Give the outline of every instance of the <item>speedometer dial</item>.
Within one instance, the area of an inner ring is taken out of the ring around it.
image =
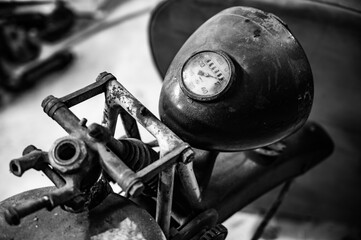
[[[189,97],[198,100],[206,101],[215,99],[226,91],[232,80],[234,69],[233,64],[230,59],[225,53],[218,51],[203,51],[195,54],[187,60],[183,67],[182,72],[181,87]]]

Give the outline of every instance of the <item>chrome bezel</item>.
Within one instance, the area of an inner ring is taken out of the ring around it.
[[[226,52],[221,51],[203,50],[205,51],[200,51],[193,54],[187,60],[183,65],[181,70],[180,85],[181,88],[184,93],[189,97],[195,100],[202,101],[209,101],[214,100],[218,98],[228,91],[229,88],[232,84],[234,77],[234,70],[235,68],[233,63],[229,56],[225,53]],[[206,96],[195,93],[188,89],[184,82],[184,79],[183,74],[185,70],[185,68],[190,61],[194,59],[194,57],[200,54],[205,53],[210,53],[208,52],[214,53],[221,56],[225,61],[227,64],[230,72],[230,76],[227,85],[219,92],[218,93]]]

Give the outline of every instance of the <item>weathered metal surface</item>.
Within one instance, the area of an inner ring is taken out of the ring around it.
[[[60,99],[50,96],[43,101],[42,105],[46,113],[51,117],[71,135],[85,142],[88,147],[99,154],[101,166],[110,175],[111,179],[117,182],[127,194],[125,195],[137,196],[143,192],[144,186],[140,179],[149,180],[159,174],[159,178],[161,189],[158,193],[157,219],[166,235],[169,233],[170,221],[170,217],[172,205],[173,185],[175,168],[174,164],[178,161],[187,163],[192,160],[193,153],[189,146],[182,141],[151,113],[119,83],[116,81],[115,77],[105,72],[99,75],[95,83],[83,88]],[[153,162],[152,151],[144,149],[145,145],[143,143],[138,147],[131,149],[137,145],[133,143],[127,146],[128,140],[123,143],[123,140],[117,141],[112,137],[114,133],[118,114],[121,114],[128,135],[140,138],[138,130],[136,126],[136,120],[155,136],[160,146],[160,153],[161,159],[157,161],[149,167],[142,170],[139,175],[135,174],[129,167],[129,165],[136,170],[141,169]],[[86,119],[79,120],[68,108],[105,91],[106,99],[106,104],[103,117],[103,123],[104,128],[99,125],[93,124],[87,128],[86,123]],[[194,191],[199,192],[198,185],[194,173],[187,168],[184,169],[180,168],[180,172],[187,171],[186,177],[182,177],[181,181],[185,180],[192,183],[191,189],[186,188],[190,196],[197,195]],[[124,164],[119,158],[125,157],[129,164]],[[143,159],[134,159],[135,156]],[[176,150],[181,147],[181,151]],[[189,181],[186,179],[194,179]]]
[[[180,178],[180,182],[184,190],[184,192],[180,193],[184,196],[186,196],[186,200],[189,202],[193,209],[201,209],[203,208],[202,203],[202,199],[201,190],[198,184],[198,182],[193,169],[193,163],[186,164],[180,163],[177,167],[178,174]],[[207,169],[209,173],[214,169]]]
[[[280,153],[272,157],[272,161],[268,161],[268,165],[263,165],[271,155],[252,151],[242,153],[247,164],[239,164],[239,160],[229,161],[226,165],[219,167],[219,163],[222,159],[222,153],[216,163],[213,175],[211,174],[217,153],[198,150],[194,164],[199,160],[198,171],[207,171],[196,174],[193,169],[193,163],[188,163],[193,154],[189,146],[181,140],[153,115],[149,112],[144,117],[144,106],[123,89],[117,96],[123,101],[123,105],[115,101],[113,106],[107,102],[110,107],[121,106],[133,117],[156,134],[161,139],[165,134],[168,138],[163,142],[163,155],[154,162],[144,162],[136,163],[137,158],[145,157],[151,154],[144,149],[132,156],[133,149],[129,148],[128,143],[137,148],[138,144],[145,146],[140,140],[121,139],[116,141],[109,130],[97,124],[86,127],[86,120],[79,120],[62,101],[50,96],[43,104],[44,110],[68,132],[71,136],[58,140],[51,152],[52,164],[60,172],[69,174],[83,166],[82,161],[89,160],[83,157],[88,156],[88,152],[70,155],[61,155],[53,151],[58,151],[64,142],[69,144],[74,138],[78,141],[83,141],[89,151],[95,151],[100,157],[103,169],[126,190],[127,194],[137,196],[142,190],[143,186],[137,186],[138,180],[147,181],[159,174],[159,186],[155,218],[166,237],[170,235],[170,217],[173,212],[181,226],[175,234],[183,232],[190,237],[201,231],[197,224],[193,226],[186,224],[191,216],[209,208],[215,208],[219,214],[221,221],[225,220],[228,216],[243,207],[249,202],[286,179],[300,174],[319,162],[332,151],[332,142],[328,139],[327,135],[314,124],[310,124],[300,132],[286,140],[281,144],[276,144],[270,148]],[[30,212],[26,204],[16,213],[24,216],[45,207],[50,209],[65,202],[80,193],[77,189],[61,188],[28,203],[33,206]],[[27,153],[33,159],[32,166],[38,167],[38,158],[43,159],[44,154],[35,148],[31,148]],[[118,158],[121,156],[132,159],[133,167],[142,169],[135,173]],[[110,230],[97,234],[103,238],[114,235],[128,236],[119,230]],[[91,94],[87,95],[87,91],[80,91],[73,97],[81,96],[83,100],[93,96],[96,91],[92,88],[87,88]],[[173,197],[174,179],[176,171],[181,184],[176,189],[176,198]],[[103,83],[109,85],[120,86],[114,79]],[[83,204],[83,199],[74,198],[74,204]],[[73,162],[72,156],[78,156],[80,162]],[[72,169],[60,169],[70,164]],[[51,194],[62,197],[50,199]],[[105,220],[100,217],[99,222],[100,226]],[[199,179],[202,183],[201,189],[198,184]],[[51,203],[52,199],[56,200],[56,204]],[[80,148],[76,143],[74,149]],[[107,148],[115,149],[114,153]],[[173,141],[167,146],[167,141]],[[24,165],[24,169],[30,167]]]
[[[98,152],[100,156],[100,162],[104,169],[117,183],[120,186],[125,190],[127,194],[140,194],[144,188],[143,184],[131,169],[114,153],[105,146],[106,142],[111,144],[107,146],[114,146],[113,149],[119,148],[123,148],[120,142],[116,140],[111,136],[109,135],[106,140],[101,138],[101,140],[90,137],[90,130],[86,127],[79,124],[80,120],[67,108],[63,102],[52,96],[48,96],[43,102],[44,111],[51,117],[70,134],[82,140],[94,151]]]
[[[135,174],[143,180],[143,181],[147,181],[156,176],[162,171],[166,169],[179,162],[179,155],[181,155],[183,151],[187,149],[188,145],[184,144],[174,149],[174,150],[160,158],[158,160],[142,169]]]
[[[174,178],[175,174],[175,165],[173,165],[159,173],[158,188],[157,195],[156,216],[156,221],[163,231],[166,237],[168,238],[170,233],[171,214],[172,210],[173,202]]]
[[[179,235],[183,232],[190,237],[201,231],[197,224],[185,225],[193,215],[209,208],[216,208],[223,220],[247,202],[273,187],[288,177],[302,173],[306,165],[310,166],[318,162],[306,162],[302,159],[302,163],[290,161],[295,155],[305,154],[312,157],[312,161],[321,159],[330,153],[330,140],[323,135],[315,134],[298,140],[294,145],[285,143],[286,148],[281,144],[276,144],[272,149],[281,153],[271,157],[277,157],[277,164],[269,166],[259,165],[259,159],[266,159],[270,155],[260,154],[255,151],[245,153],[251,164],[241,167],[241,171],[234,172],[227,168],[221,167],[215,168],[215,173],[221,170],[222,181],[215,176],[210,177],[217,154],[200,150],[197,159],[208,167],[202,178],[202,188],[200,188],[193,167],[193,150],[151,113],[119,83],[115,79],[111,74],[103,73],[99,77],[97,82],[65,97],[61,100],[51,96],[45,99],[43,103],[44,111],[71,135],[58,140],[50,152],[49,158],[45,158],[43,153],[35,149],[30,152],[32,161],[31,166],[40,169],[38,161],[42,159],[49,162],[59,172],[64,173],[65,186],[48,194],[24,204],[14,212],[12,207],[7,210],[15,222],[20,217],[28,215],[35,211],[45,207],[51,209],[72,199],[72,206],[84,205],[86,200],[79,198],[82,187],[76,184],[82,177],[92,179],[87,187],[91,186],[97,175],[91,176],[87,175],[95,165],[100,163],[103,169],[125,190],[127,195],[137,196],[142,192],[144,187],[142,181],[148,181],[159,174],[158,194],[155,218],[166,237],[170,235],[170,229],[173,200],[177,203],[173,211],[182,227],[178,230]],[[119,106],[127,114],[126,118],[132,117],[147,129],[157,140],[160,146],[160,159],[153,162],[154,158],[150,157],[151,153],[140,140],[121,139],[118,141],[113,138]],[[86,119],[79,120],[68,108],[102,92],[106,93],[106,111],[104,115],[103,127],[97,124],[86,125]],[[176,189],[178,199],[173,198],[174,178],[177,171],[181,187]],[[125,236],[123,232],[112,230],[97,234],[97,237],[107,237],[112,234]],[[310,139],[321,142],[319,146],[321,150],[303,146]],[[130,161],[133,169],[141,171],[136,173],[126,164],[121,160],[123,157]],[[249,183],[258,177],[262,178],[254,189],[248,186],[255,186]],[[230,186],[222,191],[213,189],[221,183],[225,186]],[[73,149],[70,154],[64,150],[69,143]],[[79,169],[86,171],[78,176],[72,175]],[[236,168],[239,164],[235,161],[228,164],[232,168]],[[177,211],[178,206],[186,207],[186,211]],[[94,161],[93,165],[89,164],[83,165],[88,161]],[[308,128],[315,132],[316,125]],[[280,178],[271,179],[275,174]],[[146,158],[137,163],[138,158]],[[100,218],[99,225],[105,220]],[[225,199],[230,197],[229,204]],[[30,168],[24,165],[23,169]],[[202,167],[197,169],[202,172]],[[240,195],[243,201],[239,201]],[[225,206],[221,205],[222,200]],[[198,177],[203,175],[198,173]]]
[[[120,112],[120,116],[122,120],[122,121],[126,134],[127,137],[139,139],[141,138],[140,135],[138,127],[135,119],[130,116],[129,113],[124,110],[121,110]]]
[[[105,72],[99,74],[95,82],[85,87],[67,95],[61,98],[60,101],[64,103],[67,107],[71,107],[84,101],[104,92],[105,90],[105,84],[109,81],[114,79],[116,78],[112,75]]]
[[[102,126],[103,126],[108,129],[112,136],[114,136],[116,128],[118,118],[120,110],[120,108],[112,107],[110,107],[106,104],[105,104],[103,112]]]
[[[29,153],[22,159],[13,161],[11,165],[15,174],[20,175],[26,170],[33,167],[39,170],[42,169],[49,173],[53,172],[46,165],[51,165],[55,173],[49,175],[59,188],[45,196],[36,200],[14,207],[9,208],[6,214],[9,223],[18,224],[19,220],[29,214],[42,208],[46,208],[49,210],[59,205],[66,204],[66,206],[78,211],[86,207],[92,201],[83,197],[92,195],[84,194],[84,191],[88,191],[100,176],[101,171],[100,164],[107,174],[125,190],[126,195],[137,196],[142,193],[144,186],[140,178],[118,157],[126,157],[128,161],[132,163],[131,167],[137,170],[140,169],[154,161],[156,154],[146,147],[144,143],[140,143],[125,141],[129,144],[124,146],[121,141],[115,140],[107,129],[97,124],[93,124],[88,127],[86,125],[86,119],[79,120],[68,108],[65,104],[71,105],[76,104],[102,92],[106,83],[111,79],[115,79],[111,74],[103,73],[99,77],[97,82],[64,97],[62,101],[52,96],[47,97],[42,104],[45,112],[51,117],[71,135],[57,140],[53,146],[49,153],[49,157],[44,157],[44,154],[38,151],[34,148],[35,153]],[[108,147],[115,152],[110,151]]]
[[[361,192],[359,188],[361,177],[357,168],[352,167],[358,164],[361,151],[360,142],[361,130],[360,126],[361,118],[361,99],[360,62],[356,60],[361,58],[361,1],[313,0],[309,1],[299,0],[284,1],[252,0],[227,1],[209,0],[169,0],[162,3],[153,12],[149,26],[148,33],[153,59],[162,79],[165,75],[168,67],[178,51],[190,35],[202,24],[211,17],[224,9],[234,6],[245,6],[257,8],[275,14],[284,21],[302,46],[309,60],[313,72],[315,93],[310,119],[322,125],[334,141],[336,146],[334,153],[321,166],[316,168],[299,180],[282,208],[282,212],[302,215],[306,213],[326,219],[351,223],[360,223],[361,201]],[[257,208],[265,208],[275,197],[275,191],[251,205]],[[339,194],[334,195],[334,188],[339,188]],[[342,5],[347,5],[351,8],[343,8]],[[338,4],[329,5],[330,1]],[[301,197],[306,201],[298,201]]]
[[[109,107],[120,106],[131,116],[135,119],[157,139],[160,149],[160,158],[171,152],[184,143],[180,138],[176,135],[164,124],[158,119],[143,105],[122,86],[119,82],[112,80],[107,83],[106,102],[109,106]],[[174,165],[159,173],[158,192],[157,199],[156,218],[158,223],[167,237],[169,233],[173,194],[173,185],[175,169]],[[181,160],[187,163],[191,161],[193,156],[193,152],[189,147],[181,153]],[[194,188],[199,188],[196,184]]]
[[[160,151],[161,156],[173,150],[179,144],[184,142],[176,135],[164,124],[158,119],[155,116],[118,82],[114,80],[107,82],[106,101],[109,106],[121,106],[125,110],[145,128],[158,140]],[[191,161],[191,154],[187,159],[183,159],[187,162]]]
[[[67,136],[59,139],[54,143],[47,157],[44,153],[34,147],[27,147],[23,153],[29,152],[21,158],[10,161],[10,168],[15,175],[21,176],[23,172],[32,168],[39,170],[43,170],[51,180],[55,183],[58,188],[52,192],[45,195],[38,199],[34,199],[15,206],[10,207],[5,213],[5,217],[9,224],[15,225],[19,224],[20,219],[30,214],[43,208],[50,210],[59,205],[65,205],[74,211],[79,211],[87,207],[92,201],[92,195],[96,194],[90,189],[95,185],[101,174],[101,170],[99,167],[99,162],[94,160],[96,156],[93,151],[86,147],[84,142],[71,136]],[[105,189],[97,188],[100,191],[106,190]]]
[[[26,217],[19,226],[10,226],[6,224],[3,215],[5,209],[15,203],[38,198],[54,190],[54,188],[43,188],[26,192],[12,197],[4,201],[0,205],[0,239],[8,240],[12,239],[27,240],[50,239],[73,239],[79,240],[84,239],[100,240],[105,239],[122,239],[127,240],[131,239],[148,240],[165,240],[164,235],[155,221],[146,211],[125,198],[115,194],[111,194],[99,205],[91,210],[75,214],[65,211],[59,207],[55,208],[50,212],[45,210],[41,210]]]
[[[313,84],[311,70],[305,54],[297,41],[284,24],[275,16],[256,9],[243,7],[234,7],[225,10],[212,17],[194,32],[184,44],[175,57],[171,64],[165,77],[161,93],[159,108],[161,120],[185,141],[198,148],[210,150],[231,151],[245,150],[260,147],[277,141],[299,129],[305,122],[310,112],[313,98]],[[219,98],[208,102],[198,101],[190,98],[181,90],[182,72],[185,63],[194,53],[203,51],[221,51],[227,54],[232,60],[235,67],[235,80],[229,90]]]

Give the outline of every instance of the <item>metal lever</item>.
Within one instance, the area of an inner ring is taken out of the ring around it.
[[[86,190],[87,186],[91,186],[96,182],[100,175],[100,169],[96,167],[97,163],[94,160],[96,156],[90,149],[86,149],[84,143],[72,137],[65,137],[57,140],[49,153],[42,151],[33,146],[27,147],[24,151],[24,156],[20,158],[10,161],[10,169],[16,176],[20,176],[26,171],[32,168],[43,171],[54,183],[59,188],[54,191],[38,199],[26,201],[17,205],[13,205],[5,211],[5,219],[11,225],[15,225],[20,223],[20,219],[30,214],[43,208],[50,210],[57,206],[65,204],[69,207],[75,210],[83,208],[87,199]],[[87,182],[82,180],[87,178]],[[53,166],[51,169],[49,165]]]
[[[30,169],[34,169],[42,172],[54,183],[57,188],[61,187],[65,185],[64,179],[56,172],[51,168],[49,166],[48,152],[44,152],[32,145],[30,145],[24,149],[23,153],[23,157],[11,160],[9,166],[10,166],[10,170],[15,176],[22,177],[23,173]]]
[[[20,224],[20,219],[24,217],[41,209],[46,208],[50,211],[52,209],[50,200],[47,196],[43,196],[42,198],[34,200],[29,200],[26,202],[18,206],[12,206],[7,209],[6,210],[4,214],[5,214],[5,219],[8,224],[12,225],[16,225]]]

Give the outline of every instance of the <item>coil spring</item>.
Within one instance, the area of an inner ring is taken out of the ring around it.
[[[159,154],[150,147],[141,141],[137,139],[133,138],[128,138],[124,139],[118,139],[123,144],[124,148],[123,156],[122,157],[125,164],[135,172],[149,165],[153,162],[159,158]],[[145,183],[147,187],[145,193],[151,195],[156,193],[158,181],[158,177],[156,176],[151,179]]]

